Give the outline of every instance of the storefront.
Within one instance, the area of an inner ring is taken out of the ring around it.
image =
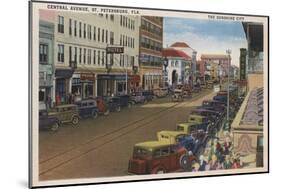
[[[72,79],[72,94],[81,98],[81,99],[85,99],[91,97],[96,96],[95,87],[95,82],[96,84],[95,78],[95,74],[93,73],[74,73]]]
[[[126,74],[99,74],[97,77],[97,95],[100,96],[108,96],[117,95],[126,94]],[[135,87],[139,86],[140,78],[138,75],[129,75],[127,76],[128,84],[128,91],[132,90],[131,89],[131,87]]]
[[[70,83],[73,72],[72,70],[68,69],[57,69],[55,73],[56,81],[55,85],[56,91],[56,104],[65,104],[69,103],[70,87]]]
[[[143,86],[142,86],[144,90],[150,90],[159,88],[160,84],[161,86],[162,80],[162,74],[158,73],[145,73],[143,76]]]

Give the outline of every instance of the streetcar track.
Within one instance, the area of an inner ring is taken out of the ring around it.
[[[176,110],[174,108],[185,103],[190,102],[190,100],[188,101],[178,102],[173,105],[169,107],[154,113],[135,121],[129,122],[131,123],[126,124],[120,128],[116,129],[112,131],[96,137],[83,143],[79,144],[74,147],[62,152],[55,155],[39,163],[41,165],[53,160],[66,154],[72,151],[74,152],[77,149],[81,148],[81,149],[87,145],[101,138],[107,137],[113,134],[113,138],[110,139],[97,146],[84,151],[83,153],[79,153],[78,155],[75,155],[67,160],[57,164],[54,166],[39,173],[40,176],[45,174],[73,160],[83,156],[93,151],[98,149],[107,144],[123,136],[127,135],[127,134],[140,128],[142,128],[146,126],[150,123],[158,119],[164,115],[163,112],[167,112],[167,111],[171,112]],[[205,93],[198,95],[192,99],[190,99],[194,101],[197,100],[203,96],[206,95]],[[122,131],[127,128],[129,128],[129,130],[124,132]],[[145,120],[149,120],[143,123],[141,122]],[[119,134],[118,131],[121,132],[119,131],[123,132]],[[207,91],[207,94],[210,92],[211,91]],[[114,134],[118,134],[115,137]],[[141,123],[141,125],[137,124]],[[153,118],[152,120],[150,119]]]

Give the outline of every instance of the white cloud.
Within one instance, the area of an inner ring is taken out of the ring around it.
[[[239,66],[240,47],[241,48],[247,48],[247,43],[246,39],[237,37],[232,38],[230,37],[222,41],[212,36],[201,36],[191,32],[186,32],[182,33],[174,34],[168,33],[164,33],[164,47],[169,46],[173,43],[176,42],[185,42],[191,47],[196,50],[198,54],[197,58],[199,59],[202,53],[203,54],[226,54],[226,49],[231,49],[232,51],[231,58],[232,56],[232,64]]]

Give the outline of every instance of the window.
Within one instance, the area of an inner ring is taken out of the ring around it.
[[[133,37],[133,49],[135,46],[135,41]]]
[[[39,49],[39,62],[40,64],[44,64],[48,63],[48,45],[46,44],[40,44]]]
[[[102,42],[104,42],[104,29],[102,29]]]
[[[122,20],[123,16],[121,14],[120,19],[120,26],[122,26]]]
[[[64,33],[64,17],[60,16],[58,16],[58,32],[60,33]]]
[[[114,15],[112,13],[110,16],[110,20],[113,21],[114,21]]]
[[[72,62],[72,48],[73,47],[69,46],[69,62],[70,66]]]
[[[108,30],[106,30],[106,35],[105,40],[107,44],[108,42]]]
[[[59,62],[63,63],[64,61],[64,45],[59,44],[58,47],[58,62]]]
[[[79,62],[81,65],[82,57],[82,48],[79,48]]]
[[[83,35],[84,33],[84,38],[86,38],[86,24],[84,24],[84,30]]]
[[[87,28],[88,33],[87,35],[89,40],[90,39],[91,40],[92,39],[92,35],[91,30],[92,29],[90,24],[89,26],[88,24],[88,30]]]
[[[72,35],[72,19],[69,19],[69,35]]]
[[[96,50],[93,50],[93,64],[96,64]]]
[[[100,28],[98,28],[98,41],[100,41]]]
[[[100,51],[99,50],[97,51],[98,55],[98,65],[100,65]]]
[[[76,65],[77,63],[77,47],[74,47],[74,59]]]
[[[122,35],[120,35],[120,47],[122,44]]]
[[[93,32],[93,39],[96,40],[96,27],[94,25]]]
[[[105,60],[105,52],[103,50],[102,55],[102,64],[103,66],[105,62],[104,58]]]
[[[81,39],[82,35],[82,24],[83,23],[79,22],[79,36]]]
[[[88,61],[87,59],[88,64],[91,64],[91,49],[88,49]]]
[[[86,64],[86,48],[84,48],[83,61],[84,64]]]
[[[134,66],[134,59],[135,61],[134,56],[131,56],[131,64],[129,65]]]
[[[119,62],[119,64],[121,68],[122,62],[122,56],[121,53],[119,59],[120,57]]]
[[[113,45],[114,43],[114,32],[110,32],[110,44]]]
[[[74,24],[74,36],[77,36],[77,21],[75,19]]]

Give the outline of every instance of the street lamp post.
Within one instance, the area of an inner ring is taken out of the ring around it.
[[[163,87],[167,87],[166,86],[167,72],[168,60],[166,56],[164,59],[163,66],[164,64],[164,70],[163,77],[164,75],[163,80]]]
[[[226,129],[229,130],[230,128],[230,124],[229,126],[230,122],[229,117],[230,110],[230,106],[229,102],[230,94],[229,95],[230,91],[230,87],[229,89],[230,83],[230,59],[231,49],[227,49],[226,52],[228,56],[228,75],[227,90],[227,114]]]

